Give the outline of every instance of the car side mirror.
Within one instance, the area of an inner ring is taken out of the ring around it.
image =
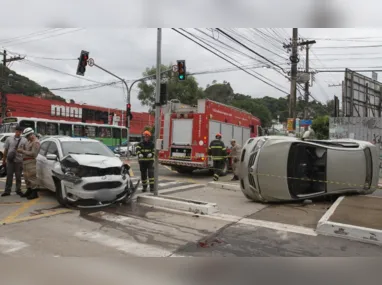
[[[55,154],[47,154],[46,158],[49,160],[56,161],[58,160],[58,156]]]
[[[115,154],[116,157],[122,157],[118,154]]]

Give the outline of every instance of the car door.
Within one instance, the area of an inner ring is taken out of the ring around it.
[[[36,159],[36,175],[40,186],[44,187],[42,188],[47,188],[47,186],[45,183],[44,175],[44,171],[46,164],[46,153],[49,146],[51,142],[50,141],[46,141],[41,143],[39,153]]]
[[[47,188],[53,190],[54,192],[55,188],[55,184],[53,178],[52,171],[57,163],[59,163],[60,158],[61,158],[59,154],[58,147],[57,143],[54,141],[52,141],[47,150],[47,151],[46,155],[51,154],[55,154],[58,158],[59,159],[55,161],[46,159],[46,166],[44,170],[44,183],[46,183]]]

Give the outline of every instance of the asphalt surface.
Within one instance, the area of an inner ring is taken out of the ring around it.
[[[178,197],[217,203],[220,211],[208,217],[191,214],[186,215],[176,212],[166,211],[136,204],[115,206],[97,210],[64,209],[58,206],[53,193],[41,191],[39,199],[29,201],[14,195],[7,197],[0,197],[0,256],[31,257],[65,256],[82,257],[114,257],[118,256],[155,257],[201,256],[206,257],[235,256],[242,257],[281,256],[321,256],[325,257],[382,256],[382,247],[333,237],[317,236],[314,229],[318,221],[331,205],[331,201],[316,202],[309,204],[262,205],[249,201],[239,192],[211,188],[204,185],[212,179],[208,174],[182,175],[174,172],[162,166],[160,170],[159,192],[173,189],[177,193],[165,194]],[[138,163],[131,161],[134,179],[139,177]],[[4,189],[4,179],[0,179],[0,189]],[[222,179],[230,180],[230,175]]]

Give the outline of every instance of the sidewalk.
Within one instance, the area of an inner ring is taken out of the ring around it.
[[[375,244],[382,245],[382,198],[374,196],[343,196],[338,199],[326,213],[319,222],[317,228],[317,233],[329,236],[333,236]]]

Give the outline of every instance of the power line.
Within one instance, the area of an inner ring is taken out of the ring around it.
[[[284,69],[282,67],[270,60],[253,50],[244,44],[234,38],[223,31],[221,29],[217,28],[217,31],[221,32],[223,34],[227,37],[244,47],[257,55],[273,65],[279,68],[285,73],[286,73]]]
[[[362,45],[358,46],[333,46],[327,47],[329,46],[319,47],[314,47],[317,49],[343,49],[360,48],[367,48],[382,47],[382,45]]]
[[[0,40],[0,44],[8,43],[16,40],[16,41],[21,39],[26,38],[33,36],[49,33],[54,31],[58,29],[46,29],[46,30],[35,32],[22,36],[15,37],[3,40]]]
[[[51,35],[51,36],[39,38],[17,43],[8,45],[5,45],[5,47],[13,46],[21,44],[27,43],[38,40],[42,40],[50,38],[55,37],[62,35],[76,32],[82,30],[84,30],[84,28],[78,28],[77,30],[73,30],[62,33],[56,34]]]
[[[238,63],[239,63],[238,61],[224,53],[220,51],[216,48],[211,46],[212,45],[206,44],[209,46],[214,49],[218,51],[227,57]],[[277,85],[281,86],[280,85],[276,83],[262,75],[254,71],[253,72],[259,76],[260,76],[266,79],[276,85]],[[188,32],[183,29],[180,29],[183,31],[189,34],[189,35],[193,36],[204,43],[205,43],[205,42],[196,36]],[[257,79],[261,80],[261,79],[255,76]],[[270,85],[273,87],[276,87],[274,86]],[[268,85],[270,84],[268,83],[267,83]]]
[[[174,28],[171,28],[175,31],[185,37],[202,47],[207,50],[224,60],[239,68],[248,74],[269,85],[285,94],[289,95],[288,93],[269,83],[265,81],[250,73],[244,69],[228,60],[211,50],[207,48],[201,44],[192,39],[186,35],[185,35]]]

